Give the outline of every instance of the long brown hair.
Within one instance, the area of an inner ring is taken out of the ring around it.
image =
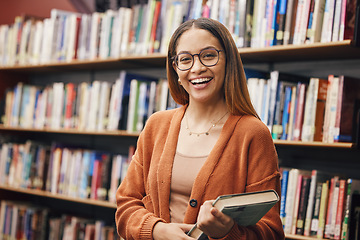
[[[225,53],[226,59],[226,63],[224,89],[223,88],[226,103],[231,114],[236,115],[244,115],[242,114],[252,115],[259,118],[251,102],[247,86],[245,74],[239,52],[233,39],[226,27],[219,22],[215,20],[207,18],[200,18],[189,20],[180,25],[173,34],[170,40],[169,45],[167,59],[167,77],[168,79],[170,92],[174,100],[178,103],[184,105],[189,103],[189,95],[179,83],[178,85],[178,76],[173,66],[173,59],[176,55],[176,49],[180,36],[192,27],[209,31],[212,35],[218,39]]]

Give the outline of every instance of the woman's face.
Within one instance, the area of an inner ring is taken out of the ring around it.
[[[178,69],[174,62],[173,66],[178,75],[181,84],[188,93],[190,102],[195,101],[201,103],[206,103],[210,104],[219,101],[223,101],[223,87],[225,75],[225,70],[226,60],[224,52],[219,41],[209,32],[203,29],[191,28],[182,34],[182,35],[178,41],[178,45],[176,49],[176,54],[186,53],[195,54],[204,53],[208,49],[223,50],[219,52],[219,60],[215,66],[206,66],[201,63],[198,55],[193,56],[194,61],[193,65],[190,69],[183,71]],[[202,60],[206,65],[207,55],[203,55]],[[178,56],[184,56],[183,54]],[[183,61],[186,61],[185,57]]]

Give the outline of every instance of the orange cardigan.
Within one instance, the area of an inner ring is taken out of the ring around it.
[[[115,216],[118,233],[125,239],[152,239],[152,230],[157,221],[170,222],[169,203],[171,174],[181,121],[185,112],[186,106],[177,109],[159,112],[155,113],[149,118],[145,127],[139,137],[136,151],[133,157],[124,180],[120,185],[116,193],[117,209]],[[280,197],[280,175],[278,169],[277,154],[268,128],[259,120],[252,116],[238,116],[230,115],[225,124],[218,140],[195,180],[191,195],[192,204],[188,205],[183,223],[195,223],[200,207],[204,201],[214,199],[220,195],[256,191],[268,189],[275,189]],[[255,226],[247,227],[242,227],[235,224],[232,230],[222,239],[257,239],[276,240],[285,239],[279,213],[280,203],[277,203]]]

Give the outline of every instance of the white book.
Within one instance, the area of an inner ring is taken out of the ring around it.
[[[116,13],[115,13],[113,22],[111,46],[111,51],[110,55],[112,58],[116,58],[120,57],[121,36],[122,34],[124,18],[123,19],[124,8],[122,7],[120,7]]]
[[[37,21],[35,27],[35,33],[33,46],[30,58],[30,64],[36,65],[40,63],[40,53],[42,48],[43,42],[43,31],[44,25],[43,21]]]
[[[68,172],[68,165],[72,164],[69,158],[70,152],[68,148],[63,148],[62,151],[61,157],[60,168],[59,180],[58,189],[57,193],[61,194],[65,194],[68,188],[67,184],[66,179]]]
[[[19,126],[20,109],[21,101],[23,93],[23,83],[21,82],[19,82],[16,86],[14,90],[14,102],[12,112],[11,125],[12,127],[16,127]]]
[[[33,127],[34,119],[35,107],[36,97],[39,90],[34,86],[30,86],[29,97],[29,101],[27,106],[25,109],[25,111],[23,127],[27,128],[31,128]]]
[[[101,85],[100,81],[96,80],[92,83],[90,92],[89,111],[88,120],[86,130],[88,130],[92,131],[96,130],[97,123],[98,121],[97,117],[98,117],[99,106],[99,102],[100,86]]]
[[[24,23],[21,34],[21,38],[20,45],[18,63],[19,65],[23,65],[26,63],[27,55],[26,48],[29,44],[31,27],[32,27],[32,22],[33,21],[29,20]]]
[[[39,97],[37,108],[37,116],[35,121],[35,125],[34,127],[38,129],[42,129],[45,127],[46,115],[46,111],[48,95],[49,90],[47,86],[42,92]]]
[[[61,159],[62,150],[60,148],[56,148],[53,153],[53,156],[52,161],[53,161],[52,165],[52,169],[49,169],[50,172],[51,170],[51,183],[50,192],[54,194],[58,193],[58,186],[60,173]]]
[[[1,145],[0,152],[0,185],[4,185],[7,184],[7,183],[6,178],[7,180],[6,173],[6,169],[7,159],[9,148],[9,144],[5,143]]]
[[[124,18],[123,26],[122,31],[121,39],[120,56],[124,56],[128,54],[129,44],[130,31],[132,14],[132,9],[130,8],[124,8],[124,10],[122,18]]]
[[[76,46],[77,36],[77,32],[79,27],[80,21],[76,15],[70,15],[69,18],[69,25],[70,25],[68,33],[68,43],[66,51],[65,58],[67,62],[71,62],[75,57]]]
[[[258,85],[259,79],[257,78],[248,78],[247,83],[247,85],[250,97],[252,104],[257,112],[258,112],[258,109],[256,109],[257,105],[258,95]]]
[[[342,8],[342,2],[343,0],[335,0],[335,4],[334,15],[333,23],[332,36],[331,41],[335,42],[338,41],[339,41],[340,27],[341,16]],[[347,0],[344,0],[345,1]]]
[[[81,15],[81,19],[79,29],[78,45],[77,52],[77,59],[82,60],[88,59],[87,58],[87,39],[89,38],[90,28],[89,24],[90,20],[90,15],[86,14]]]
[[[60,129],[61,125],[61,119],[63,118],[63,114],[64,96],[64,83],[62,82],[58,82],[53,84],[53,101],[50,128],[53,129]]]
[[[146,117],[147,111],[146,107],[147,101],[147,95],[148,83],[144,82],[140,82],[139,85],[138,103],[137,110],[137,122],[135,128],[137,132],[139,132],[143,129],[144,125],[144,118]]]
[[[90,84],[86,82],[82,82],[79,86],[81,88],[80,103],[79,116],[78,129],[81,130],[85,130],[88,124],[89,117],[88,119],[88,117],[90,105],[90,101],[91,93],[90,95],[91,89],[91,85],[88,85]]]
[[[324,13],[325,5],[326,0],[315,0],[315,1],[312,24],[310,29],[308,29],[307,34],[308,41],[309,43],[320,42],[323,22]]]
[[[104,13],[101,24],[100,40],[99,57],[101,59],[105,59],[109,57],[110,56],[111,40],[111,35],[113,30],[112,25],[114,21],[115,13],[113,10],[109,9]]]
[[[100,98],[98,115],[97,118],[98,120],[97,125],[97,129],[98,131],[102,131],[105,130],[108,122],[108,115],[110,91],[110,83],[105,81],[104,81],[102,82],[101,83],[100,90],[100,94],[99,98]]]
[[[129,105],[128,107],[127,126],[127,128],[126,128],[128,132],[133,132],[134,126],[135,111],[136,111],[135,107],[136,107],[137,96],[138,96],[137,92],[138,86],[138,82],[136,79],[132,79],[130,85]]]
[[[325,110],[324,123],[323,142],[329,143],[333,143],[334,141],[335,128],[336,114],[339,90],[339,84],[340,80],[339,77],[337,77],[333,75],[329,75],[328,80],[328,88],[326,101]]]
[[[291,232],[292,225],[293,221],[293,212],[295,201],[296,189],[299,172],[299,170],[297,169],[291,169],[289,173],[288,182],[288,188],[286,196],[285,211],[285,219],[284,230],[285,234],[290,234]]]
[[[97,58],[98,56],[98,50],[99,34],[99,30],[102,16],[101,18],[102,13],[94,12],[91,17],[91,27],[89,43],[89,59],[92,60]]]
[[[335,0],[326,0],[324,14],[323,20],[323,24],[321,38],[321,42],[331,42],[332,33],[333,25],[333,19],[335,3]]]
[[[160,85],[161,91],[160,102],[159,107],[159,111],[163,111],[167,109],[167,102],[169,91],[168,93],[169,87],[168,89],[168,84],[167,80],[161,81],[161,87]]]
[[[111,97],[109,107],[109,123],[107,127],[108,130],[117,130],[121,116],[122,105],[123,93],[124,85],[125,83],[126,71],[121,71],[120,73],[120,77],[116,80],[112,87]]]
[[[211,4],[210,17],[211,18],[217,20],[219,20],[219,7],[220,1],[218,0],[212,0]],[[221,4],[224,5],[224,3]]]
[[[155,109],[155,105],[156,93],[157,83],[154,81],[153,80],[150,84],[149,97],[149,102],[148,111],[147,115],[148,117],[154,113]]]
[[[310,81],[309,86],[306,93],[305,107],[304,110],[304,116],[301,141],[306,141],[308,142],[313,141],[315,129],[315,121],[317,100],[319,85],[319,79],[317,78],[311,78]]]

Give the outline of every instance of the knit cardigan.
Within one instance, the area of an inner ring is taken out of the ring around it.
[[[115,219],[119,235],[127,240],[136,239],[153,239],[152,232],[154,225],[159,221],[170,222],[169,201],[172,169],[180,128],[180,124],[186,109],[186,105],[179,108],[155,113],[149,118],[144,129],[138,138],[137,149],[131,161],[125,178],[119,187],[116,194],[117,208]],[[183,223],[195,223],[200,207],[204,201],[216,199],[219,195],[258,191],[268,189],[275,189],[280,197],[280,175],[278,169],[277,154],[268,128],[257,118],[248,115],[238,116],[230,115],[224,126],[218,140],[196,178],[190,196],[192,204],[188,204]],[[236,224],[223,239],[255,239],[278,240],[285,239],[279,213],[280,203],[278,202],[255,226],[241,227]]]

